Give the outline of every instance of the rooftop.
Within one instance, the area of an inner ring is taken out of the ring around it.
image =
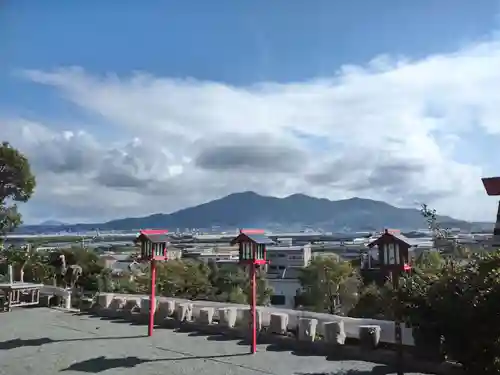
[[[112,321],[42,308],[18,309],[0,315],[1,324],[10,329],[0,331],[0,374],[17,375],[51,375],[61,372],[68,375],[91,373],[119,374],[124,375],[130,374],[209,375],[250,375],[339,374],[351,370],[358,370],[360,374],[381,370],[385,374],[391,374],[385,367],[373,363],[358,361],[328,360],[321,356],[308,356],[306,361],[302,356],[260,345],[255,355],[248,355],[248,346],[240,346],[237,341],[222,339],[217,337],[175,332],[167,329],[156,329],[153,338],[145,337],[146,327],[134,325],[120,321]]]

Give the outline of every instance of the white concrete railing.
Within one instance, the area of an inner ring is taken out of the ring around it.
[[[62,298],[64,302],[64,306],[67,310],[71,308],[71,297],[72,293],[71,290],[59,287],[46,285],[43,285],[40,290],[40,294],[43,295],[52,295],[57,296]]]
[[[270,307],[259,306],[258,309],[262,311],[262,323],[268,327],[271,314],[278,313],[288,314],[288,329],[294,329],[297,325],[300,318],[318,319],[317,333],[324,335],[324,331],[323,327],[325,323],[343,321],[344,325],[345,333],[348,338],[359,338],[359,326],[373,325],[380,326],[381,330],[380,335],[380,341],[387,343],[395,343],[394,330],[394,321],[367,319],[338,316],[329,314]],[[178,303],[183,303],[190,302],[193,306],[193,319],[198,317],[202,308],[206,307],[221,308],[234,307],[238,309],[238,319],[242,319],[244,310],[248,309],[248,305],[215,302],[211,301],[192,301],[178,298],[162,297],[157,297],[158,302],[172,300]],[[136,299],[139,305],[141,298],[147,298],[150,296],[144,295],[121,294],[107,293],[100,293],[100,295],[107,295],[130,300]],[[414,342],[412,333],[412,329],[402,326],[402,334],[403,344],[413,346]]]
[[[43,285],[40,291],[41,294],[45,294],[54,295],[65,298],[69,296],[70,298],[71,294],[71,290],[59,287],[46,285]]]

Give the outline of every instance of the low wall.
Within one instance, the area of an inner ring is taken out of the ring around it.
[[[45,285],[44,284],[40,290],[41,295],[53,295],[65,298],[71,297],[71,291],[64,288],[53,286]]]
[[[60,297],[60,302],[65,309],[69,310],[72,306],[72,300],[71,298],[72,294],[71,290],[55,286],[43,285],[40,290],[40,295],[45,297],[41,299],[40,303],[41,305],[50,306],[51,304],[50,300],[55,296]]]
[[[269,326],[271,314],[280,313],[288,314],[288,329],[293,330],[297,327],[299,318],[318,319],[317,333],[324,336],[324,323],[343,321],[346,337],[359,339],[360,326],[375,325],[380,327],[380,342],[394,344],[394,322],[382,320],[353,318],[322,313],[316,313],[312,312],[259,306],[258,308],[262,313],[262,325]],[[193,307],[193,319],[198,318],[201,309],[205,307],[213,307],[216,311],[214,319],[218,319],[218,315],[217,309],[231,307],[237,308],[238,320],[243,319],[244,310],[248,309],[248,305],[215,302],[211,301],[192,301],[184,299],[165,297],[156,297],[159,302],[170,300],[179,303],[192,303]],[[150,297],[146,295],[118,294],[108,293],[100,293],[101,296],[107,295],[111,298],[115,297],[122,298],[126,300],[133,299],[137,299],[140,305],[140,299]],[[403,327],[402,334],[403,344],[409,346],[413,346],[414,342],[411,328]]]

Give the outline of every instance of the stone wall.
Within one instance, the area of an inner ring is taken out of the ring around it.
[[[341,323],[343,328],[340,335],[345,334],[346,338],[360,339],[360,331],[365,332],[367,327],[381,327],[375,330],[375,334],[379,337],[380,342],[394,344],[394,322],[390,321],[346,317],[327,314],[258,306],[258,317],[263,327],[269,327],[272,320],[278,325],[283,324],[281,319],[286,319],[286,325],[288,330],[294,331],[309,319],[315,320],[315,334],[324,337],[328,337],[333,334],[325,330],[332,329],[338,330],[338,325],[328,323]],[[234,312],[237,324],[245,321],[249,306],[244,305],[206,301],[191,301],[183,299],[159,297],[157,299],[160,309],[169,301],[177,306],[184,306],[193,321],[200,319],[200,311],[203,320],[207,314],[206,308],[213,308],[213,320],[217,322],[228,308]],[[98,296],[103,308],[108,308],[114,298],[126,301],[137,301],[140,309],[142,299],[150,299],[145,295],[135,295],[102,293]],[[402,327],[403,344],[412,347],[414,343],[411,328]],[[285,315],[287,318],[278,318]],[[145,300],[141,305],[145,306]]]

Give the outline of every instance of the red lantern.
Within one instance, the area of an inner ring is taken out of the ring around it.
[[[136,240],[137,243],[138,241],[141,245],[141,258],[143,261],[160,260],[168,260],[167,249],[167,245],[169,241],[168,232],[167,230],[142,230]]]
[[[141,230],[138,237],[136,238],[135,242],[141,244],[141,260],[150,262],[151,269],[150,304],[148,332],[148,336],[152,336],[154,324],[154,315],[156,304],[155,294],[156,278],[156,261],[163,261],[168,260],[167,247],[169,240],[167,233],[167,230]]]
[[[266,236],[264,230],[254,230],[240,230],[240,234],[230,242],[232,245],[237,244],[239,245],[239,264],[249,266],[252,291],[251,302],[251,311],[252,319],[251,334],[252,338],[251,349],[252,354],[256,352],[257,339],[256,324],[256,266],[266,264],[266,246],[275,243]]]
[[[399,288],[399,278],[402,272],[407,272],[412,269],[409,263],[409,250],[411,246],[408,239],[397,231],[390,231],[386,229],[380,237],[368,245],[369,249],[377,245],[379,256],[379,264],[382,269],[391,273],[393,287],[395,290]],[[397,372],[402,374],[403,362],[403,354],[402,331],[401,325],[402,321],[400,314],[400,309],[397,308],[395,312],[395,339],[397,351]]]

